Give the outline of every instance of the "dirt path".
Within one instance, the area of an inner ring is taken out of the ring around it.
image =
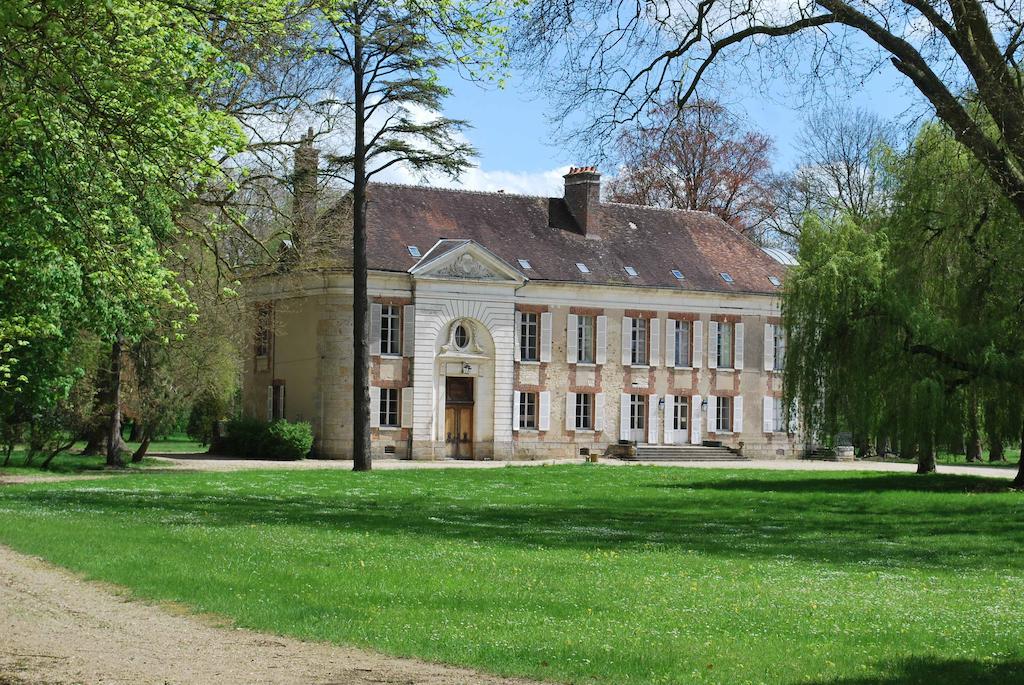
[[[396,659],[361,650],[308,642],[215,625],[213,621],[128,599],[101,584],[89,582],[0,545],[0,685],[77,683],[100,684],[126,683],[139,684],[332,683],[340,685],[449,685],[474,683],[528,685],[527,681],[502,679],[467,670],[406,659]]]

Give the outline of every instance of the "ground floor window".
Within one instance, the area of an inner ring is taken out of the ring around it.
[[[380,405],[379,409],[380,423],[380,427],[395,427],[399,426],[400,389],[396,388],[382,388],[380,391]]]
[[[785,432],[786,428],[784,424],[783,402],[781,397],[772,397],[772,432]]]
[[[684,396],[675,398],[674,409],[673,426],[674,430],[680,431],[684,431],[688,430],[689,405],[689,397]]]
[[[576,416],[575,425],[577,430],[593,430],[594,426],[594,395],[587,393],[578,393],[576,396]]]
[[[630,395],[630,426],[631,430],[644,430],[646,425],[647,405],[647,396],[643,395]]]
[[[720,432],[732,432],[733,399],[730,397],[716,397],[716,430]]]
[[[519,417],[519,427],[525,429],[537,429],[537,407],[538,403],[537,398],[537,393],[533,392],[524,392],[520,394]]]

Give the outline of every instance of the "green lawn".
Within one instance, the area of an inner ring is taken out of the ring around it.
[[[357,474],[335,471],[141,474],[132,478],[0,487],[0,541],[96,578],[130,587],[140,596],[186,603],[198,611],[227,615],[244,627],[373,647],[387,652],[479,667],[490,671],[583,683],[1004,683],[1024,681],[1024,496],[997,480],[937,475],[731,471],[644,467],[561,466],[483,470],[397,471]]]
[[[69,451],[58,454],[50,464],[46,472],[61,474],[76,473],[101,470],[105,468],[105,455],[84,456],[80,454],[85,445],[84,441],[74,445]],[[148,455],[176,453],[183,454],[204,452],[209,448],[184,436],[172,436],[166,439],[152,442],[148,451]],[[39,467],[44,457],[38,457],[32,465],[24,466],[25,449],[15,449],[7,467],[0,466],[0,474],[38,474],[43,473]],[[160,462],[146,457],[141,464],[129,464],[129,468],[144,468],[154,466],[162,466]],[[138,443],[128,442],[129,452],[124,455],[126,461],[130,461],[131,453],[138,447]]]

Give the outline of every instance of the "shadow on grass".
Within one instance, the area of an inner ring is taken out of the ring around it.
[[[193,480],[135,479],[126,484],[2,490],[0,500],[8,507],[52,510],[56,508],[133,519],[152,526],[194,525],[200,511],[204,527],[290,526],[385,535],[412,535],[444,541],[458,540],[528,548],[596,549],[689,551],[730,558],[775,558],[872,567],[1024,569],[1024,495],[1012,492],[1000,481],[960,476],[866,475],[862,477],[742,476],[715,474],[666,474],[653,470],[626,473],[596,470],[589,473],[564,471],[559,475],[422,473],[395,478],[377,474],[357,481],[343,473],[192,476]],[[294,488],[312,490],[311,494],[296,496]]]
[[[997,662],[985,662],[961,659],[944,659],[921,657],[916,657],[896,662],[885,670],[893,674],[887,677],[848,677],[835,680],[821,681],[815,685],[932,685],[940,683],[982,685],[1005,685],[1024,682],[1024,661],[1016,660]]]

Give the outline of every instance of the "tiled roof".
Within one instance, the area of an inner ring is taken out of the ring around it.
[[[438,241],[474,240],[517,269],[519,259],[527,259],[533,268],[523,272],[530,280],[630,285],[719,292],[778,293],[768,277],[784,278],[786,268],[717,217],[708,213],[601,202],[601,225],[598,235],[583,236],[563,199],[373,183],[368,190],[368,262],[372,270],[405,272],[420,260],[409,253],[408,245],[416,245],[424,256]],[[584,275],[574,264],[584,262],[591,272]],[[631,278],[624,269],[633,266],[639,275]],[[685,277],[681,282],[671,274],[675,268]],[[453,248],[454,242],[438,246],[442,252]],[[729,273],[734,281],[727,284],[720,273]]]

